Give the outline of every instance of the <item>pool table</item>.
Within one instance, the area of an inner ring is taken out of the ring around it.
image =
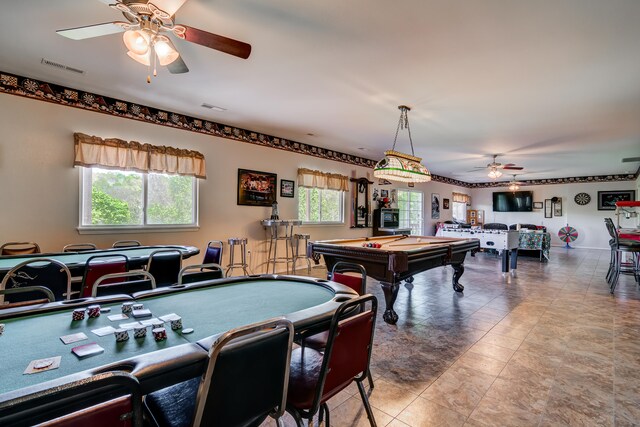
[[[198,254],[200,252],[198,248],[191,246],[169,245],[159,245],[155,246],[143,246],[123,248],[113,248],[80,252],[43,253],[28,255],[0,256],[0,280],[4,277],[9,270],[22,262],[33,259],[42,258],[50,258],[65,264],[73,276],[77,277],[83,275],[86,262],[91,256],[115,254],[128,256],[130,269],[138,269],[147,264],[149,256],[153,251],[164,249],[177,249],[181,251],[185,259]]]
[[[275,317],[283,316],[292,321],[297,333],[327,326],[335,310],[341,303],[357,296],[350,288],[328,280],[290,276],[264,275],[221,279],[136,293],[132,296],[126,295],[48,303],[28,310],[23,307],[0,311],[0,323],[5,323],[5,332],[0,337],[1,358],[0,367],[0,414],[15,399],[33,392],[110,370],[125,370],[134,374],[140,381],[145,393],[197,376],[203,372],[208,350],[218,334],[236,327]],[[128,341],[116,342],[113,334],[100,337],[90,331],[97,328],[117,325],[137,319],[110,321],[107,316],[121,313],[121,304],[128,301],[143,303],[155,317],[175,313],[182,317],[184,328],[193,328],[194,332],[186,334],[180,330],[174,331],[166,324],[168,339],[156,343],[149,327],[145,338],[134,339],[132,330]],[[28,375],[22,374],[31,360],[62,356],[60,368]],[[73,309],[97,303],[112,310],[97,318],[72,321]],[[73,347],[94,342],[105,348],[102,354],[80,359],[70,352]],[[67,345],[63,344],[59,337],[83,331],[89,339]]]
[[[480,246],[479,240],[474,238],[452,238],[425,236],[406,236],[369,237],[352,239],[340,239],[310,242],[307,249],[309,256],[317,260],[322,254],[329,272],[337,262],[343,261],[364,265],[367,275],[380,281],[385,298],[386,307],[383,317],[388,324],[396,324],[398,316],[393,307],[397,296],[400,282],[404,280],[411,283],[415,274],[441,266],[450,265],[454,268],[453,281],[453,289],[457,292],[462,292],[465,287],[458,282],[464,271],[463,262],[468,251],[478,250]],[[362,247],[369,244],[379,244],[380,248]]]

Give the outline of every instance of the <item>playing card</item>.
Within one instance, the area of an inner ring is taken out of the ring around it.
[[[151,318],[153,319],[141,320],[139,323],[144,326],[148,326],[152,325],[156,323],[160,323],[161,321],[157,318]]]
[[[84,333],[80,332],[81,333],[78,333],[62,336],[60,338],[62,342],[66,345],[76,342],[88,339],[88,338]]]
[[[171,314],[164,315],[159,318],[164,322],[170,322],[170,321],[180,317],[175,313],[169,313]]]
[[[125,320],[129,318],[126,314],[122,314],[118,313],[120,314],[115,314],[107,316],[110,321],[114,321]]]
[[[97,335],[98,336],[104,336],[109,335],[114,333],[115,329],[111,326],[106,326],[108,327],[104,327],[92,330],[91,332]]]
[[[71,350],[78,358],[83,358],[99,354],[104,352],[104,348],[94,342],[94,343],[87,344],[80,346],[75,347]]]
[[[43,359],[39,359],[31,361],[25,370],[23,374],[30,374],[37,373],[59,368],[61,360],[61,356],[52,357]]]
[[[133,310],[132,312],[132,316],[135,318],[149,317],[152,316],[152,312],[148,309],[140,309],[138,310]]]
[[[122,329],[130,330],[136,328],[134,327],[140,326],[140,322],[132,322],[128,323],[124,323],[118,325]]]

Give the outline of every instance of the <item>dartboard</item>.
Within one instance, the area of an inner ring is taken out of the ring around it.
[[[591,197],[589,194],[582,192],[583,193],[578,193],[574,198],[575,203],[579,205],[586,205],[591,201]]]
[[[572,242],[576,240],[578,237],[578,233],[576,229],[570,226],[566,226],[561,228],[558,232],[558,236],[560,240],[566,243]]]

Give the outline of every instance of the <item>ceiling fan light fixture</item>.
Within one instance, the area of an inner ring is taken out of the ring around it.
[[[408,120],[408,115],[409,107],[402,105],[398,107],[401,113],[392,149],[385,152],[385,157],[378,162],[374,168],[374,177],[382,179],[386,179],[390,181],[409,182],[427,182],[431,181],[431,175],[427,168],[421,164],[422,159],[415,156]],[[408,132],[412,155],[395,151],[399,130],[406,128]]]
[[[165,66],[175,61],[180,56],[170,40],[164,36],[162,39],[157,39],[154,44],[154,49],[158,57],[160,65]]]
[[[491,167],[490,172],[489,170],[488,177],[489,177],[493,179],[496,179],[502,176],[502,172],[501,172],[495,167]]]
[[[520,189],[520,186],[516,183],[514,182],[509,185],[509,190],[513,192],[514,192]]]
[[[139,63],[144,65],[146,66],[150,66],[150,60],[149,56],[150,56],[148,52],[145,54],[140,55],[135,53],[131,51],[128,51],[127,54],[129,57],[133,59]]]
[[[149,49],[149,40],[145,36],[144,32],[136,30],[127,30],[123,35],[123,40],[125,45],[129,51],[137,55],[143,55],[147,53]]]

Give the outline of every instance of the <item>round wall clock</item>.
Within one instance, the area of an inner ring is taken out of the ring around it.
[[[582,192],[583,193],[578,193],[574,198],[575,203],[579,205],[586,205],[591,201],[591,197],[589,194]]]

